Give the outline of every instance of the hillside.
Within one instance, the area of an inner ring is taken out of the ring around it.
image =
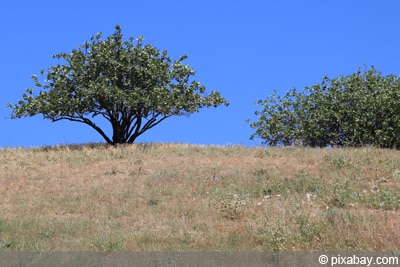
[[[400,250],[400,151],[373,149],[250,148],[238,146],[196,146],[181,144],[136,144],[116,147],[95,145],[17,149],[6,148],[0,149],[0,250],[124,251],[251,250],[319,251]]]

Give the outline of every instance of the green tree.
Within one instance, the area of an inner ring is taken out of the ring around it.
[[[359,69],[352,75],[333,78],[323,77],[322,82],[311,87],[307,87],[300,93],[294,88],[282,97],[276,96],[276,92],[265,100],[258,100],[257,105],[261,106],[263,110],[254,112],[260,119],[255,122],[250,125],[256,132],[249,138],[253,139],[259,137],[263,139],[263,143],[273,146],[282,145],[288,146],[297,144],[305,146],[317,147],[338,146],[373,146],[385,148],[400,148],[400,78],[394,75],[384,76],[373,67],[363,71]]]
[[[189,65],[184,65],[185,55],[174,61],[168,56],[166,50],[160,51],[149,44],[145,45],[143,36],[137,39],[129,38],[129,41],[124,41],[120,26],[117,25],[113,34],[104,40],[101,39],[102,33],[90,38],[90,42],[86,42],[70,53],[60,53],[52,57],[63,60],[63,64],[58,64],[49,68],[46,73],[43,69],[40,73],[46,77],[43,85],[36,75],[32,76],[36,86],[43,89],[36,96],[33,89],[28,88],[22,99],[16,105],[8,104],[13,110],[12,118],[42,114],[45,118],[54,121],[67,120],[86,124],[95,129],[109,144],[126,143],[133,143],[138,136],[171,116],[190,115],[203,107],[218,106],[222,104],[230,104],[216,91],[212,91],[209,95],[205,91],[205,87],[193,79],[195,72]],[[93,117],[101,116],[111,123],[112,129],[112,137],[107,136],[106,132],[95,124]]]

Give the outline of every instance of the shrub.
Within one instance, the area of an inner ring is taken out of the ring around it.
[[[263,110],[254,112],[260,119],[250,125],[255,131],[251,138],[259,137],[264,139],[263,143],[273,146],[284,145],[284,146],[295,145],[318,147],[336,146],[340,147],[351,146],[357,147],[362,146],[373,146],[383,148],[400,148],[400,82],[399,77],[392,75],[384,76],[373,67],[362,72],[359,68],[353,75],[332,78],[324,77],[321,83],[310,87],[306,87],[303,92],[299,92],[294,88],[287,92],[283,97],[277,96],[275,91],[267,100],[258,100],[257,105],[262,106]]]

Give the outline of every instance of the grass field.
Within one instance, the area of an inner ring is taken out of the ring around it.
[[[0,251],[54,251],[260,251],[376,251],[400,249],[400,151],[382,150],[373,148],[345,149],[278,148],[250,148],[239,146],[196,146],[181,144],[139,144],[114,147],[88,144],[83,146],[78,145],[24,149],[4,148],[0,150]]]

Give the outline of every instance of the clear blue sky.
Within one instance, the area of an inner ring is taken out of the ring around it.
[[[184,117],[169,118],[137,139],[137,142],[172,142],[225,145],[230,144],[259,145],[261,140],[250,141],[249,136],[254,132],[244,120],[249,117],[254,122],[255,101],[266,98],[275,88],[281,95],[293,87],[300,89],[320,82],[323,76],[335,77],[341,74],[351,74],[364,64],[373,65],[384,74],[400,75],[400,1],[394,0],[373,1],[369,0],[288,1],[242,0],[221,1],[217,0],[187,1],[180,0],[126,1],[115,0],[111,1],[2,1],[0,5],[1,42],[0,47],[0,91],[0,147],[36,146],[104,141],[99,134],[86,125],[67,121],[53,123],[40,115],[14,120],[9,118],[11,110],[5,106],[9,102],[15,104],[22,96],[26,87],[35,88],[30,76],[59,62],[52,58],[53,54],[70,51],[101,31],[105,37],[113,33],[116,24],[120,24],[125,38],[145,36],[145,40],[160,49],[166,49],[173,58],[188,54],[187,62],[197,71],[197,79],[210,90],[219,90],[232,104],[228,107],[204,109],[188,118]]]

